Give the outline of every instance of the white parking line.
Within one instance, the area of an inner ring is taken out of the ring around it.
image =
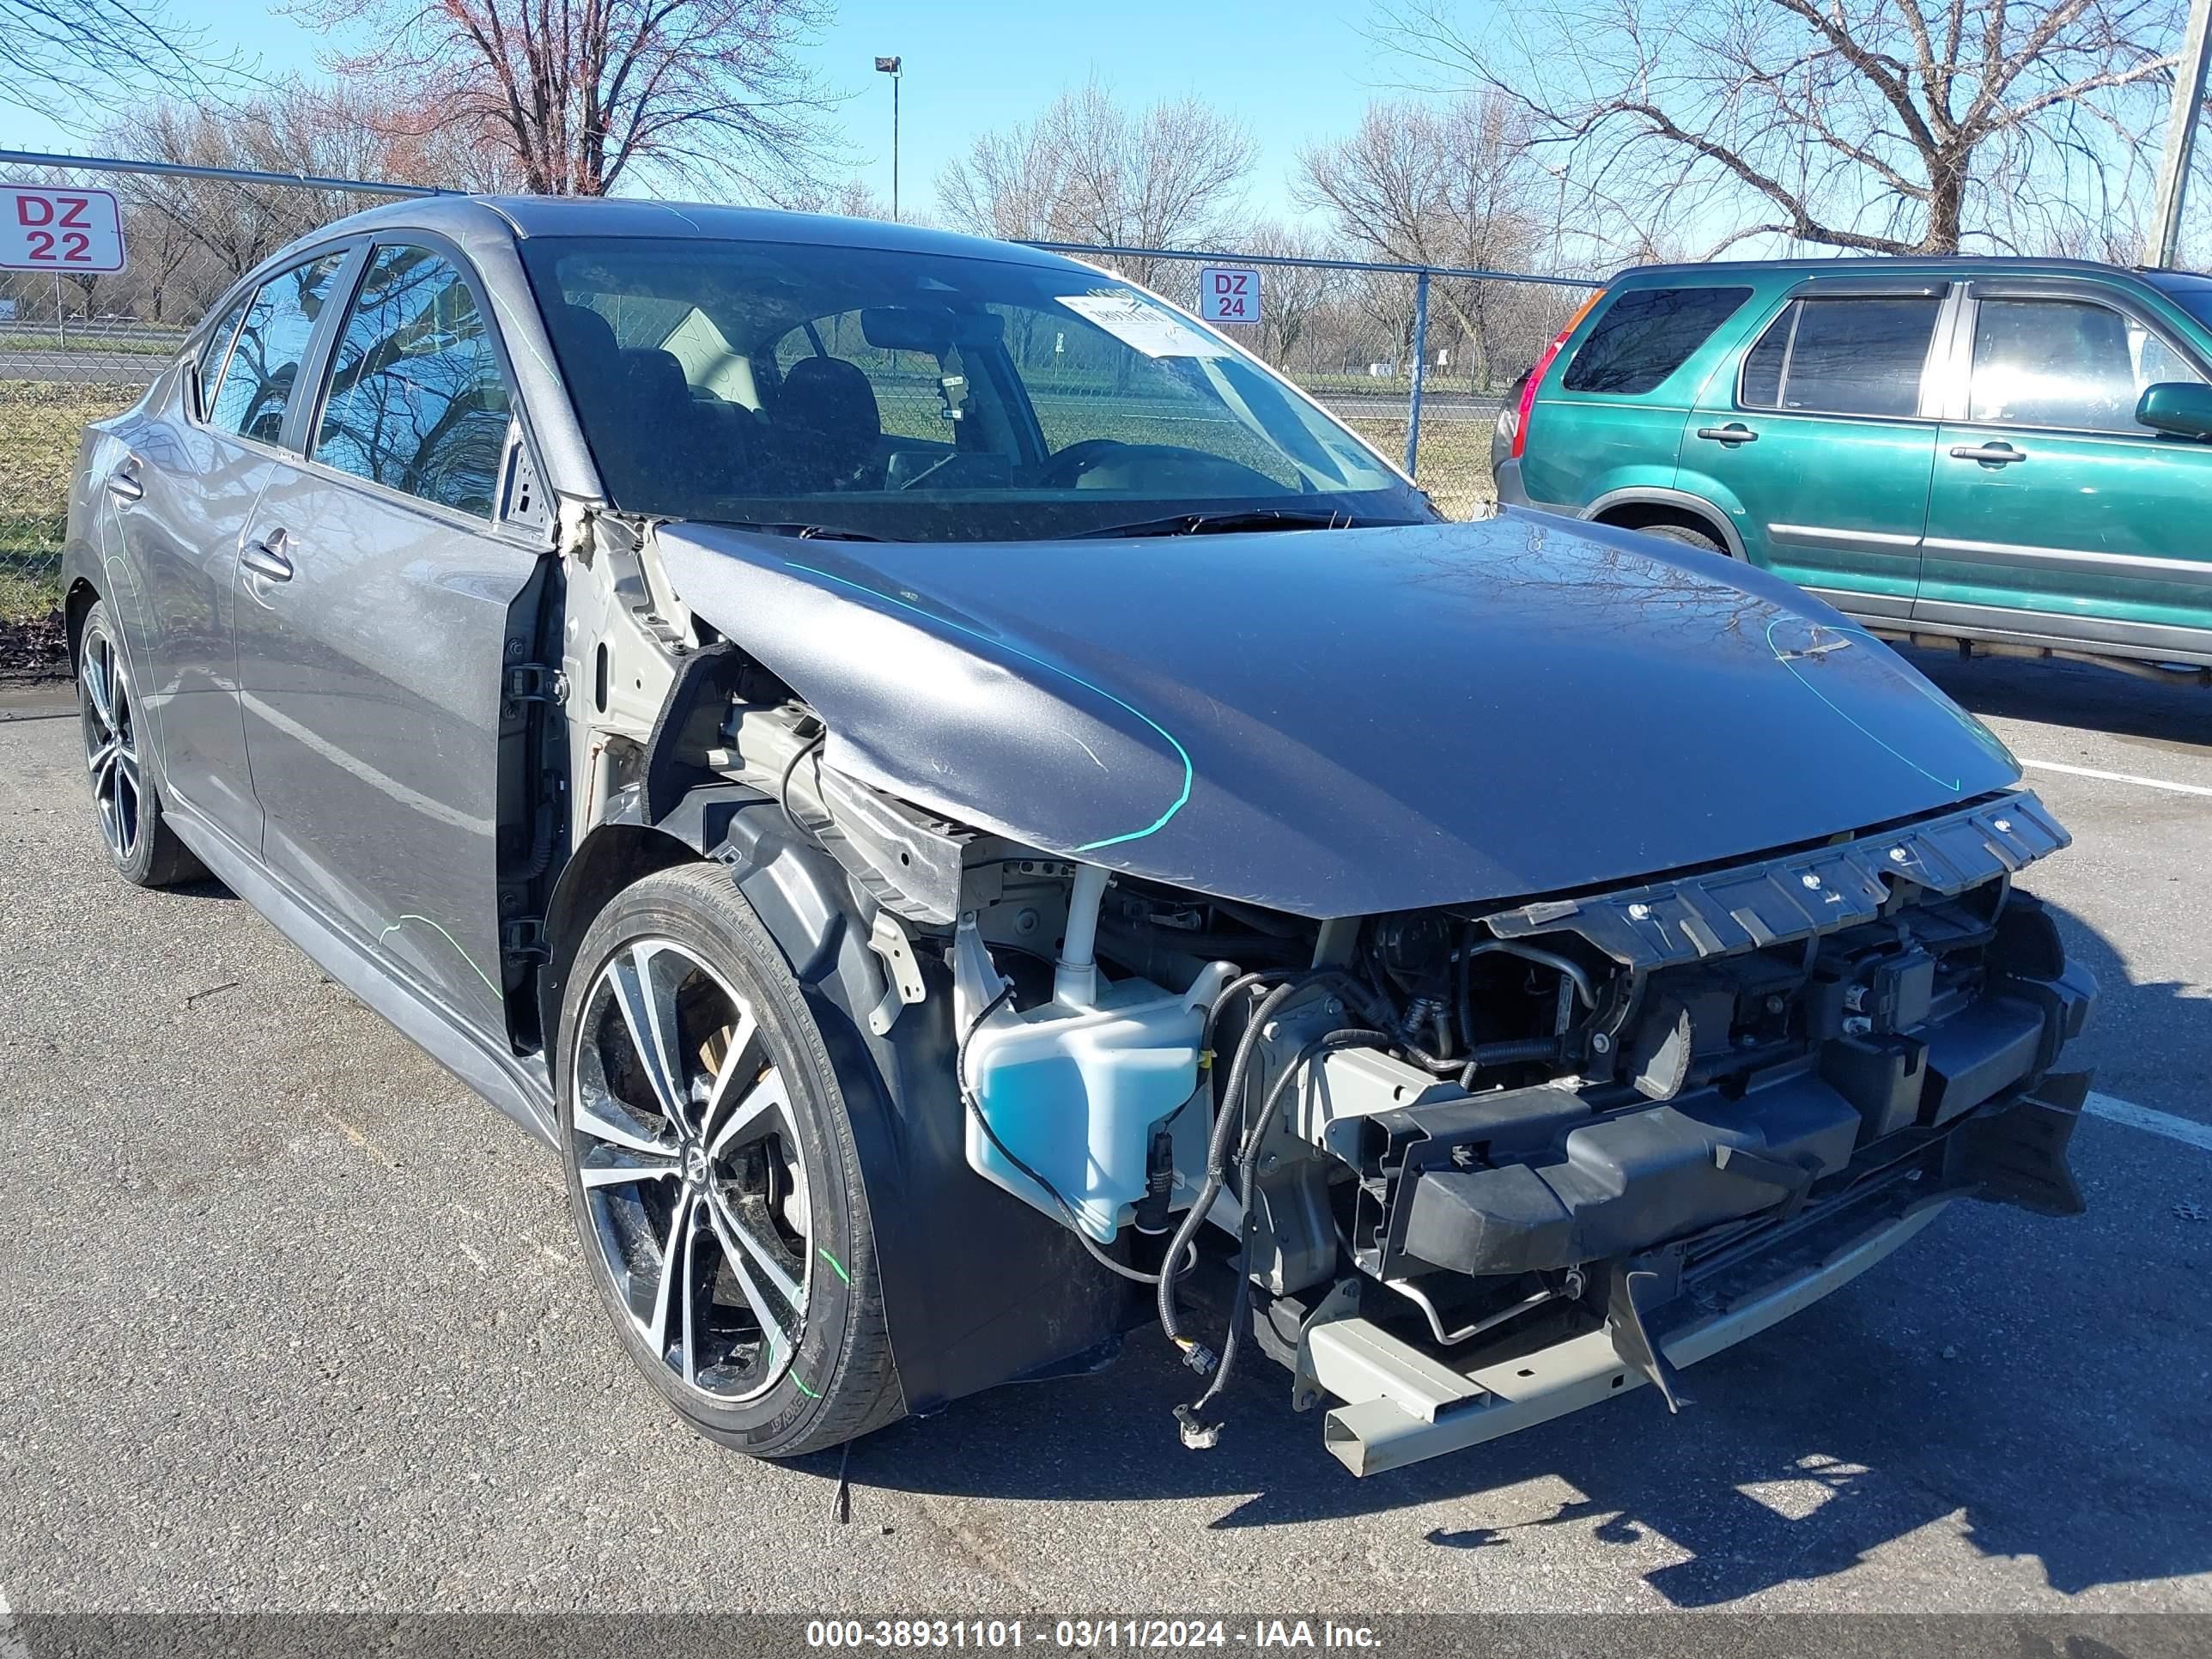
[[[28,1650],[15,1626],[10,1608],[3,1591],[0,1591],[0,1659],[29,1659]]]
[[[2149,1109],[2092,1091],[2084,1102],[2084,1110],[2091,1115],[2195,1147],[2200,1151],[2212,1152],[2212,1125]]]
[[[2155,779],[2043,760],[2026,759],[2021,763],[2024,767],[2099,780],[2124,783],[2183,794],[2212,798],[2212,787]]]

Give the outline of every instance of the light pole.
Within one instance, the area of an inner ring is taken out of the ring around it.
[[[877,56],[874,60],[876,71],[891,76],[893,85],[893,141],[891,204],[893,221],[899,221],[899,85],[902,76],[902,58],[898,56]]]

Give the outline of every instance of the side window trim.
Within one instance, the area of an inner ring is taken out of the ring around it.
[[[247,288],[240,292],[233,303],[213,312],[214,322],[205,337],[189,346],[183,356],[191,366],[186,417],[191,425],[205,426],[207,412],[227,368],[240,328],[258,289]],[[232,300],[228,293],[222,299]]]
[[[294,398],[287,410],[282,447],[294,459],[304,459],[311,442],[330,359],[368,262],[370,244],[364,240],[349,245],[345,260],[332,276],[331,297],[323,306],[301,363],[300,378],[310,389],[310,396]]]
[[[2147,430],[2123,431],[2094,428],[2041,426],[2014,422],[1974,422],[1972,417],[1972,371],[1978,328],[1979,303],[1983,301],[2043,301],[2101,306],[2144,329],[2179,358],[2192,366],[2212,385],[2212,366],[2203,355],[2177,337],[2163,320],[2120,290],[2099,283],[2063,278],[1979,279],[1967,285],[1960,309],[1953,349],[1953,384],[1948,389],[1943,418],[1951,423],[2000,426],[2013,429],[2146,442],[2166,441],[2163,434]]]
[[[535,544],[544,540],[548,527],[540,520],[547,473],[489,292],[473,263],[450,239],[431,230],[397,227],[382,229],[356,249],[344,301],[321,345],[311,408],[296,460],[325,478],[375,494],[379,498],[473,528],[510,532]],[[388,246],[420,247],[446,262],[460,277],[475,304],[508,401],[509,435],[495,481],[493,508],[489,515],[474,514],[386,484],[313,458],[313,448],[331,393],[339,343],[378,251]],[[509,481],[515,466],[507,452],[518,439],[537,481],[541,510],[521,518],[508,514]]]

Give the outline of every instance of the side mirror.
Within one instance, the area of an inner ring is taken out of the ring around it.
[[[186,357],[181,367],[183,402],[188,414],[194,421],[205,422],[208,414],[204,398],[197,356]]]
[[[2136,406],[2136,419],[2140,424],[2162,433],[2197,440],[2212,438],[2212,386],[2197,382],[2157,382],[2145,388]]]

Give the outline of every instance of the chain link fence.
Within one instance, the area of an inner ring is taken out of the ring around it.
[[[218,168],[153,163],[56,167],[11,155],[0,159],[0,184],[102,188],[117,196],[130,262],[121,273],[0,271],[0,673],[59,647],[59,632],[52,624],[70,481],[85,424],[125,410],[179,351],[188,331],[237,277],[295,239],[347,213],[417,191],[340,179],[290,179]]]
[[[130,264],[118,274],[0,272],[0,670],[59,641],[52,622],[70,480],[84,425],[127,408],[179,350],[185,334],[235,278],[297,236],[380,199],[422,192],[395,186],[167,165],[27,166],[21,153],[0,153],[0,183],[100,186],[118,197]],[[1514,381],[1588,289],[1562,278],[1322,260],[1297,261],[1153,250],[1072,247],[1065,250],[1126,276],[1195,312],[1200,269],[1209,263],[1261,265],[1261,322],[1222,331],[1282,372],[1393,460],[1405,459],[1440,509],[1457,518],[1480,516],[1495,502],[1487,453],[1495,413]],[[1055,447],[1089,436],[1104,392],[1071,366],[1064,383],[1037,397],[1039,419]],[[917,374],[910,410],[884,385],[884,429],[927,436],[938,431],[935,382]]]
[[[1201,271],[1210,266],[1251,267],[1258,271],[1260,322],[1214,325],[1288,378],[1394,461],[1401,461],[1440,510],[1457,519],[1483,516],[1496,505],[1488,450],[1497,413],[1525,371],[1595,285],[1579,278],[1359,261],[1037,243],[1102,264],[1196,313]]]

